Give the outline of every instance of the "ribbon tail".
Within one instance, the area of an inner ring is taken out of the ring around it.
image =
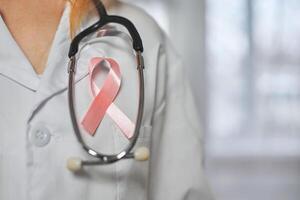
[[[108,107],[107,113],[111,118],[117,125],[123,133],[127,139],[133,138],[132,137],[134,133],[135,125],[114,103],[112,103],[109,108]]]
[[[91,135],[94,136],[95,133],[98,126],[101,122],[107,110],[107,109],[111,103],[111,101],[107,98],[104,97],[104,95],[98,95],[95,99],[90,106],[81,123],[86,131]]]

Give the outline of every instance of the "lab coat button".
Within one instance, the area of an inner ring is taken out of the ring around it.
[[[46,146],[50,141],[51,137],[51,135],[49,131],[46,127],[42,126],[39,126],[34,129],[33,130],[31,136],[31,141],[35,146],[40,147]]]

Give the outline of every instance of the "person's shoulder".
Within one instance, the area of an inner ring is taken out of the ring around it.
[[[135,25],[142,38],[148,43],[149,41],[150,43],[157,42],[163,42],[165,39],[165,33],[154,19],[153,17],[149,15],[146,11],[139,7],[135,5],[128,3],[122,2],[118,2],[114,7],[112,10],[112,14],[116,14],[127,18]]]

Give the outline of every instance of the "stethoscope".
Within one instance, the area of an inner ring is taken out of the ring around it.
[[[141,38],[137,30],[131,21],[123,17],[114,15],[108,15],[104,6],[100,0],[93,0],[100,19],[95,23],[78,34],[72,41],[70,47],[68,56],[70,60],[68,70],[69,75],[68,90],[68,97],[69,109],[74,132],[78,141],[82,147],[88,154],[97,159],[93,160],[82,160],[79,158],[69,158],[67,162],[67,168],[74,172],[81,170],[83,166],[87,166],[111,164],[124,159],[134,159],[140,161],[144,161],[149,159],[149,149],[145,147],[140,147],[133,151],[138,138],[143,116],[144,102],[144,76],[143,72],[144,68],[144,62],[142,54],[143,50],[143,46]],[[95,32],[108,23],[116,23],[122,25],[128,30],[133,41],[133,48],[135,52],[139,81],[139,100],[137,116],[133,137],[129,140],[129,144],[119,153],[110,155],[101,153],[95,150],[85,143],[78,125],[74,105],[74,77],[76,66],[76,55],[78,51],[79,45],[83,38]]]

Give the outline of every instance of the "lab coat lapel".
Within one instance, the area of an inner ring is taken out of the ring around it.
[[[25,87],[32,90],[36,90],[39,84],[39,79],[37,75],[28,60],[24,54],[21,49],[15,41],[8,29],[0,13],[0,70],[0,74]]]
[[[67,4],[59,25],[49,54],[47,66],[46,67],[40,83],[37,89],[37,95],[32,114],[41,105],[48,100],[53,96],[67,89],[68,79],[68,64],[69,60],[68,56],[68,52],[71,41],[70,35],[69,22],[70,6],[71,5]],[[75,78],[75,82],[77,82],[88,74],[88,68],[82,67],[76,69]]]

